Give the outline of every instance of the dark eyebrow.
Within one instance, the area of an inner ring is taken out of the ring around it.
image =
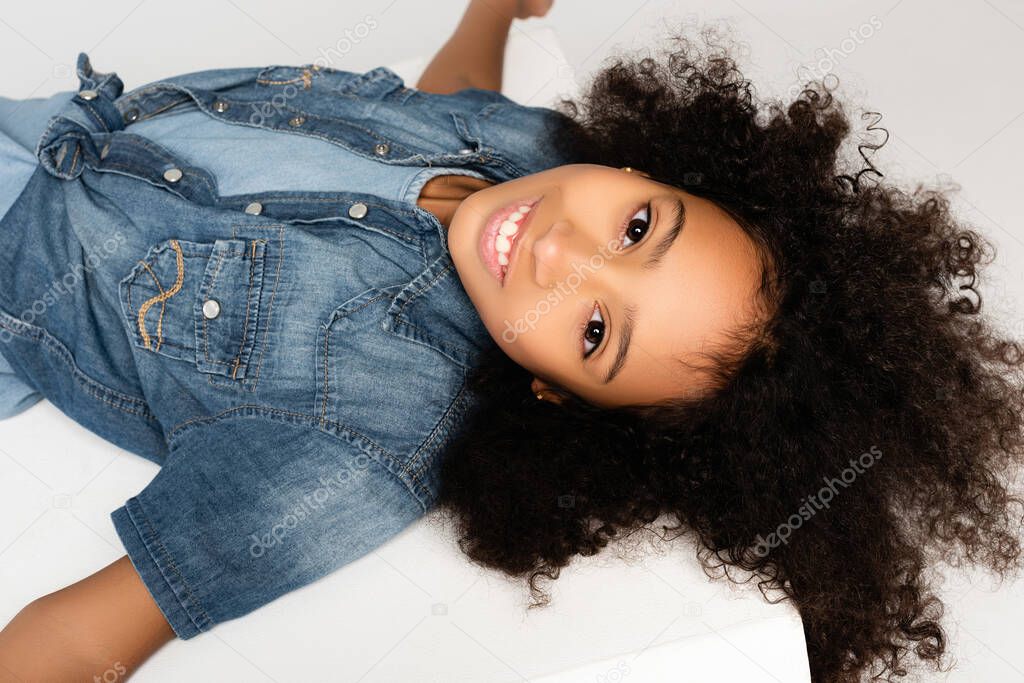
[[[626,356],[630,347],[631,336],[636,322],[636,307],[631,305],[627,305],[623,307],[624,318],[623,323],[620,327],[619,343],[615,358],[603,382],[605,384],[609,383],[618,373],[624,365]]]
[[[684,204],[681,198],[676,197],[674,222],[668,231],[655,246],[651,249],[648,257],[642,265],[643,269],[657,269],[661,264],[661,260],[664,255],[671,247],[682,230],[685,223],[686,213]]]
[[[685,208],[682,199],[677,197],[675,204],[675,216],[673,224],[657,244],[651,249],[648,257],[641,266],[646,269],[657,269],[662,263],[662,258],[672,246],[684,227],[686,215]],[[636,307],[632,305],[625,305],[623,309],[624,319],[620,327],[619,342],[615,358],[602,383],[606,384],[613,380],[623,367],[630,347],[631,338],[636,322]]]

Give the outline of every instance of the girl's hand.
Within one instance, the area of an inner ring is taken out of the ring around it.
[[[547,13],[553,4],[553,0],[515,0],[515,2],[509,3],[513,5],[514,16],[519,19],[524,19],[532,17],[542,17]]]
[[[497,9],[507,16],[518,19],[526,19],[532,17],[542,17],[547,13],[553,4],[553,0],[474,0],[474,2],[480,2],[489,6],[493,9]]]
[[[514,20],[544,16],[553,4],[553,0],[470,0],[456,30],[428,65],[419,78],[416,88],[430,93],[445,94],[457,92],[468,87],[501,91],[504,54],[510,28]]]

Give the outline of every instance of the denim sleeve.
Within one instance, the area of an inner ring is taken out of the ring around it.
[[[485,94],[480,89],[472,88],[458,92],[454,97],[467,97],[470,101],[484,103],[475,115],[465,121],[468,138],[478,143],[482,152],[498,156],[519,175],[528,175],[559,166],[578,162],[561,154],[552,146],[551,141],[563,133],[563,128],[569,121],[568,117],[557,110],[546,106],[533,106],[517,102],[500,93]]]
[[[321,431],[294,414],[245,406],[229,416],[189,425],[172,436],[171,451],[163,467],[144,489],[111,514],[114,526],[136,570],[178,637],[187,640],[220,623],[246,614],[292,590],[308,584],[366,554],[403,530],[423,514],[422,507],[405,487],[383,464],[344,440]]]

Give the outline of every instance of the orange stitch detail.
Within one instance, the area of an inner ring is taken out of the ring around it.
[[[161,313],[158,322],[158,340],[154,351],[158,351],[162,343],[162,318],[164,314],[166,304],[162,300],[161,305]],[[143,266],[150,274],[153,279],[160,294],[164,294],[164,290],[155,273],[149,265],[150,264],[140,261]]]
[[[177,276],[174,286],[169,290],[149,299],[140,307],[137,320],[138,325],[144,344],[144,348],[150,349],[150,337],[146,331],[145,322],[145,316],[149,309],[156,303],[165,301],[180,291],[183,281],[184,270],[183,263],[183,255],[180,246],[176,240],[170,240],[170,244],[176,253],[176,260]]]
[[[295,83],[303,77],[300,77],[287,80],[273,80],[262,78],[257,79],[257,82],[262,84],[277,85],[281,85]]]

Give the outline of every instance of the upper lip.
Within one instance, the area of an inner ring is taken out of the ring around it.
[[[531,225],[532,220],[538,209],[543,197],[534,202],[519,230],[513,243],[509,258],[509,263],[503,285],[508,283],[518,262],[518,256],[520,253],[526,237],[526,232]]]

